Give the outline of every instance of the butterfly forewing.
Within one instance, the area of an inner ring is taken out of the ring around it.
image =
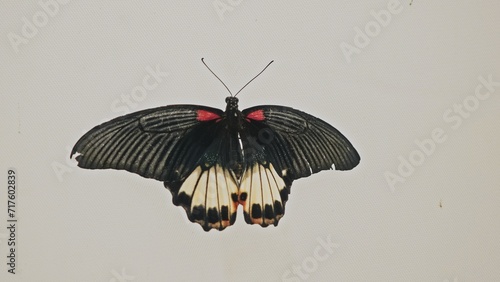
[[[147,178],[152,178],[162,181],[180,180],[194,169],[195,164],[202,156],[205,150],[212,142],[215,137],[214,129],[217,125],[217,120],[202,121],[198,120],[198,111],[209,111],[220,117],[224,114],[221,110],[205,107],[189,105],[174,105],[141,111],[117,118],[97,126],[84,135],[76,144],[72,151],[72,155],[78,153],[77,159],[79,167],[93,169],[123,169],[140,175]]]
[[[258,144],[262,146],[266,153],[266,158],[282,171],[286,170],[292,180],[308,176],[313,173],[334,168],[338,170],[349,170],[355,167],[360,161],[360,157],[352,145],[337,129],[320,119],[298,110],[292,108],[280,106],[257,106],[241,111],[245,117],[262,110],[263,116],[260,121],[247,118],[247,126],[257,138]]]

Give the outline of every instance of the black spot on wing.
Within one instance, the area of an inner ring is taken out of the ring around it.
[[[249,195],[245,192],[244,192],[240,194],[240,196],[239,200],[242,201],[246,201],[248,196]]]
[[[231,198],[233,202],[238,202],[238,194],[234,193],[232,195],[231,193]],[[246,194],[245,192],[245,196],[246,198]]]
[[[274,204],[274,211],[276,215],[283,215],[284,213],[282,204],[279,201],[275,201]]]
[[[261,218],[262,216],[262,212],[261,205],[259,204],[253,204],[251,208],[251,214],[253,218]]]
[[[176,196],[173,197],[173,201],[174,205],[181,206],[188,208],[191,206],[191,197],[188,196],[185,192],[181,192]]]
[[[229,210],[228,206],[221,206],[221,219],[225,221],[228,220],[229,220]]]
[[[201,205],[193,207],[192,211],[189,215],[189,219],[193,222],[197,221],[201,221],[205,219],[205,207]]]
[[[216,208],[209,208],[208,211],[207,216],[207,220],[208,222],[213,224],[218,222],[220,221],[220,217],[218,212]]]
[[[268,204],[266,204],[264,210],[264,217],[267,219],[273,219],[275,218],[275,214],[272,206]]]

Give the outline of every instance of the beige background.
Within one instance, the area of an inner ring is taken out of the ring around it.
[[[478,77],[500,81],[499,1],[409,1],[274,1],[267,3],[222,0],[218,1],[74,2],[43,7],[36,1],[0,3],[0,91],[1,95],[0,184],[0,281],[173,281],[177,280],[288,281],[500,281],[500,144],[500,86],[486,100],[474,100],[475,89],[481,85]],[[188,221],[183,210],[171,204],[171,196],[161,183],[121,171],[92,171],[76,168],[69,160],[69,150],[81,135],[97,124],[130,111],[178,103],[193,103],[225,108],[226,91],[199,61],[202,56],[234,92],[272,60],[276,62],[239,95],[241,109],[259,104],[282,104],[306,111],[331,123],[348,137],[361,154],[361,164],[350,172],[328,171],[294,182],[287,212],[277,228],[246,225],[240,212],[236,224],[222,232],[206,232]],[[18,262],[16,276],[7,274],[6,171],[9,166],[18,169]],[[384,174],[398,174],[400,156],[406,160],[412,156],[422,163],[391,188]],[[363,30],[367,26],[377,33],[347,60],[340,46],[355,45],[356,28]],[[142,96],[132,96],[148,74],[147,67],[168,73]],[[436,127],[445,137],[428,156],[418,152],[415,140],[431,139]],[[372,12],[389,9],[397,10],[384,27],[376,23]],[[454,106],[466,103],[470,110],[466,119],[453,112]],[[322,249],[320,242],[329,239],[336,244],[331,254]],[[16,47],[10,42],[16,35],[25,39]],[[25,27],[29,21],[37,30]]]

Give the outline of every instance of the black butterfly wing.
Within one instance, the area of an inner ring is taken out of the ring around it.
[[[95,127],[81,137],[74,147],[71,154],[80,153],[76,158],[80,167],[90,169],[113,169],[126,170],[140,175],[147,178],[152,178],[162,181],[178,180],[193,169],[196,161],[201,157],[207,147],[215,137],[213,130],[216,126],[216,120],[222,118],[223,112],[217,109],[191,105],[174,105],[140,111],[116,118]],[[212,120],[207,117],[204,120],[198,116],[211,112]]]
[[[277,225],[279,220],[284,214],[284,210],[292,182],[296,179],[309,176],[322,170],[334,169],[341,170],[349,170],[355,167],[360,161],[359,155],[350,142],[336,129],[324,121],[306,113],[292,108],[280,106],[257,106],[242,111],[244,128],[241,133],[246,169],[241,180],[240,201],[244,208],[246,222],[252,224],[256,223],[265,226],[269,224]]]
[[[174,204],[184,207],[191,221],[200,223],[206,231],[212,228],[223,229],[234,222],[237,203],[232,200],[237,198],[237,185],[234,177],[227,165],[231,164],[236,168],[241,165],[242,158],[237,133],[231,134],[226,130],[224,112],[218,109],[192,105],[173,105],[136,112],[112,120],[95,127],[80,138],[73,149],[71,155],[77,153],[78,166],[90,169],[111,169],[126,170],[148,178],[153,178],[164,182],[165,186],[172,192]]]

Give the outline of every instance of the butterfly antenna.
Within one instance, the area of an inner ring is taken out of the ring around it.
[[[201,59],[202,62],[213,75],[221,82],[228,91],[229,92],[231,96],[233,96],[232,92],[230,90],[224,82],[212,71],[204,61],[204,58]]]
[[[234,96],[235,97],[251,82],[255,79],[268,68],[270,64],[274,62],[274,60],[273,60],[267,64],[262,71],[261,71],[254,77],[241,88]]]

